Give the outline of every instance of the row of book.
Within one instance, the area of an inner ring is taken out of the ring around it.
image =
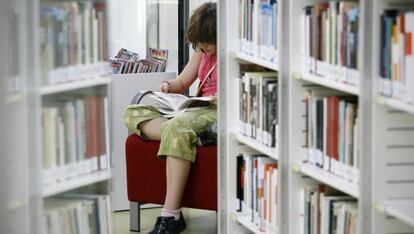
[[[305,95],[306,113],[305,117],[306,119],[306,144],[307,152],[305,157],[305,161],[332,173],[349,181],[354,183],[358,183],[358,164],[359,158],[358,151],[359,147],[358,140],[358,120],[357,115],[358,105],[356,96],[338,96],[336,91],[322,88],[318,89],[317,88],[306,91]]]
[[[123,48],[122,48],[114,58],[109,58],[109,62],[111,63],[112,71],[113,74],[119,74],[142,73],[161,72],[165,72],[167,64],[168,54],[168,50],[151,48],[148,49],[147,57],[144,59],[140,59],[139,55],[136,53]]]
[[[356,234],[358,217],[357,206],[357,201],[353,198],[339,193],[324,185],[319,185],[316,187],[308,187],[300,190],[301,203],[300,210],[300,218],[302,219],[300,223],[300,233],[305,234]]]
[[[239,131],[243,134],[250,137],[263,144],[270,147],[276,147],[276,139],[278,128],[278,90],[277,73],[273,72],[245,72],[239,82],[239,92],[240,96],[239,100]]]
[[[45,234],[66,233],[91,234],[107,234],[112,233],[110,201],[109,196],[105,195],[81,194],[65,194],[58,197],[50,198],[45,200],[45,212],[43,216],[43,229]]]
[[[326,3],[318,3],[312,6],[305,7],[303,19],[303,56],[304,60],[303,67],[304,72],[316,74],[325,77],[341,82],[353,85],[359,85],[358,61],[359,45],[359,3],[351,1],[330,1]]]
[[[43,77],[48,77],[48,72],[56,68],[96,63],[100,61],[104,61],[107,57],[107,29],[105,11],[105,4],[100,2],[86,1],[71,1],[67,2],[48,2],[42,3],[40,14],[40,26],[41,58]],[[45,83],[49,80],[45,80]]]
[[[240,41],[239,50],[247,54],[258,57],[277,64],[277,22],[278,24],[277,3],[275,0],[269,0],[265,1],[261,0],[239,0],[239,37]]]
[[[63,182],[72,178],[108,168],[108,140],[109,135],[108,128],[108,102],[106,97],[96,96],[88,96],[84,97],[62,102],[47,103],[42,109],[43,135],[43,146],[44,151],[43,155],[44,185]]]
[[[274,233],[276,232],[277,209],[279,201],[278,200],[278,165],[276,161],[263,155],[252,155],[244,153],[237,156],[237,198],[239,202],[238,213],[246,218],[263,232]]]
[[[380,76],[378,89],[381,95],[401,100],[408,103],[414,103],[414,54],[414,11],[386,10],[381,16],[381,33],[380,37],[381,42],[380,63],[379,72]]]

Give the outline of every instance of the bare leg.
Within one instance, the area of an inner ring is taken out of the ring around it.
[[[164,208],[172,210],[177,210],[181,208],[181,202],[182,196],[187,180],[191,165],[190,161],[179,158],[172,156],[167,156],[166,168],[167,190],[166,197],[164,205]]]
[[[161,138],[161,133],[160,128],[162,124],[163,123],[167,121],[167,119],[163,117],[159,117],[159,118],[154,119],[140,123],[138,126],[139,129],[143,132],[145,136],[152,140],[160,140]]]

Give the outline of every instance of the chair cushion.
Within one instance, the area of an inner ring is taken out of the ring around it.
[[[126,145],[126,159],[128,199],[135,202],[147,203],[164,204],[166,189],[165,161],[157,158],[157,154],[159,145],[159,141],[153,141],[145,140],[134,133],[127,138]],[[183,197],[182,206],[186,207],[213,210],[217,210],[217,146],[205,146],[203,147],[197,147],[197,155],[195,163],[192,165]]]

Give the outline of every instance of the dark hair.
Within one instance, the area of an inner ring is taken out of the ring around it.
[[[193,44],[191,45],[195,50],[199,43],[216,44],[216,3],[205,3],[196,9],[192,15],[189,22],[188,27],[186,34],[187,41]]]

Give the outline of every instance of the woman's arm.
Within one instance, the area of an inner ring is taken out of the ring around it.
[[[198,69],[200,64],[201,58],[201,52],[197,51],[195,51],[195,52],[190,59],[190,60],[185,67],[179,76],[175,79],[171,80],[167,82],[163,82],[159,87],[160,91],[168,93],[182,93],[189,88],[192,83],[197,79],[198,75]]]

